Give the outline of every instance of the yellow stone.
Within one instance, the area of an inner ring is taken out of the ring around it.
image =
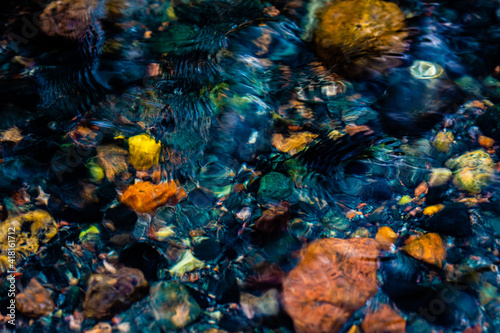
[[[452,171],[446,168],[433,168],[435,169],[431,169],[432,173],[428,182],[429,187],[435,187],[443,185],[447,183],[452,176]]]
[[[36,210],[24,214],[12,216],[0,223],[0,271],[3,271],[5,264],[4,256],[8,255],[9,251],[14,250],[15,264],[18,265],[20,260],[34,253],[38,250],[39,246],[48,242],[57,234],[58,230],[57,224],[48,212],[43,210]],[[15,242],[11,241],[15,238]]]
[[[399,205],[404,205],[412,201],[412,198],[408,195],[406,195],[402,197],[398,202]]]
[[[361,332],[358,326],[354,325],[349,329],[348,333],[361,333]]]
[[[307,132],[300,133],[293,133],[290,137],[286,138],[281,134],[274,134],[272,138],[272,143],[279,151],[287,153],[293,155],[302,150],[311,142],[315,139],[318,135]]]
[[[444,208],[444,205],[440,204],[436,204],[438,205],[434,205],[426,207],[423,212],[424,215],[430,216],[438,212]]]
[[[141,134],[133,137],[129,138],[128,142],[129,144],[129,155],[130,153],[129,161],[136,170],[146,170],[158,164],[161,148],[161,143],[156,141],[155,139],[146,134]]]
[[[182,277],[186,272],[190,272],[199,269],[203,268],[205,266],[204,262],[200,261],[200,260],[193,256],[192,252],[190,250],[186,250],[181,258],[174,266],[170,268],[170,273],[175,276]]]
[[[439,152],[446,153],[449,151],[453,142],[454,138],[453,134],[450,132],[446,132],[442,131],[444,132],[439,132],[436,136],[433,143],[435,147]]]
[[[451,159],[446,162],[446,166],[454,170],[454,176],[453,183],[458,189],[473,193],[480,193],[482,188],[490,183],[492,176],[493,176],[495,164],[489,154],[482,150],[478,150],[469,152],[462,155],[455,159]]]

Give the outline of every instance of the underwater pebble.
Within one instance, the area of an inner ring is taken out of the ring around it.
[[[446,168],[435,168],[431,170],[431,173],[430,178],[428,182],[429,187],[437,187],[445,184],[451,179],[452,175],[452,171]]]
[[[453,183],[458,189],[473,193],[480,193],[483,187],[489,184],[494,171],[494,163],[489,154],[482,150],[471,151],[456,158],[447,161],[445,165],[453,171]]]
[[[156,141],[155,139],[146,134],[142,134],[135,136],[128,139],[129,148],[129,152],[130,156],[129,161],[136,170],[146,170],[158,164],[159,160],[161,147],[161,143]]]
[[[143,274],[140,270],[134,268],[122,267],[114,274],[92,274],[89,279],[85,300],[83,304],[83,309],[88,315],[99,319],[107,317],[115,313],[126,309],[136,301],[146,296],[149,286]]]
[[[395,244],[398,238],[398,234],[394,232],[391,228],[387,226],[384,226],[379,228],[375,237],[376,240],[385,248],[389,248],[392,246],[391,245]]]
[[[30,317],[37,318],[43,316],[47,316],[55,310],[55,306],[53,301],[48,290],[41,285],[35,278],[32,278],[26,288],[16,295],[16,308],[24,315]]]
[[[439,132],[436,136],[433,142],[434,147],[440,152],[445,153],[449,152],[449,151],[454,140],[454,136],[451,132],[447,132],[443,131],[444,132]]]
[[[317,28],[314,32],[314,43],[319,56],[328,66],[335,67],[336,71],[347,77],[356,77],[363,73],[368,73],[372,71],[382,72],[400,62],[390,55],[403,52],[406,47],[405,38],[408,34],[404,30],[404,14],[396,4],[377,0],[357,0],[348,2],[334,2],[328,4],[318,12],[318,23]],[[350,59],[353,54],[363,54],[363,57]],[[379,57],[370,57],[375,53]]]
[[[150,303],[157,323],[165,330],[170,330],[181,329],[196,319],[200,314],[201,310],[199,306],[186,289],[186,288],[177,282],[171,281],[161,281],[156,283],[151,287],[150,296]]]
[[[439,235],[435,233],[428,233],[421,236],[411,238],[403,248],[403,250],[411,256],[417,259],[442,268],[443,262],[446,258],[446,250],[444,247],[443,241]]]
[[[258,193],[263,196],[269,198],[279,200],[285,199],[291,195],[293,191],[293,181],[289,178],[282,174],[277,172],[272,172],[262,177]]]
[[[242,292],[240,295],[240,304],[247,318],[252,319],[255,317],[270,316],[274,316],[278,314],[279,310],[279,292],[275,289],[271,289],[266,291],[262,296],[258,297],[248,293]]]
[[[156,185],[146,181],[140,181],[133,185],[130,185],[121,197],[121,202],[128,206],[138,213],[153,213],[158,208],[165,205],[176,205],[181,200],[186,197],[186,193],[182,188],[178,188],[177,184],[173,181],[165,182]]]
[[[302,249],[300,262],[288,275],[283,283],[283,292],[282,301],[285,309],[294,321],[294,325],[297,332],[338,332],[347,321],[352,313],[364,305],[368,298],[374,295],[378,288],[376,275],[377,257],[379,250],[378,244],[375,240],[366,238],[355,238],[346,240],[330,238],[314,241]]]
[[[405,319],[387,304],[383,304],[374,311],[367,313],[364,318],[362,322],[361,327],[364,333],[406,333],[406,324]]]

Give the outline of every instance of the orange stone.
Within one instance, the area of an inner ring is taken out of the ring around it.
[[[348,320],[351,315],[365,304],[367,300],[375,294],[378,289],[376,272],[379,249],[379,244],[374,239],[364,238],[341,239],[329,238],[315,241],[311,243],[301,251],[301,258],[297,266],[288,274],[283,284],[283,305],[288,314],[292,317],[297,333],[305,332],[330,333],[338,332]]]
[[[158,208],[165,205],[175,205],[182,199],[186,197],[186,193],[182,188],[178,188],[174,181],[164,182],[155,185],[146,181],[141,181],[133,185],[130,185],[121,197],[121,201],[138,213],[153,213]]]
[[[382,304],[376,311],[366,314],[362,322],[361,327],[364,333],[406,333],[405,326],[406,326],[405,319],[397,313],[387,304]]]
[[[390,248],[391,245],[396,243],[398,236],[398,234],[393,231],[390,227],[384,226],[379,228],[375,237],[375,238],[385,249]]]
[[[363,329],[363,333],[406,333],[406,323],[403,317],[402,317],[387,304],[382,304],[377,310],[373,312],[367,313],[361,324],[361,328]]]
[[[55,308],[55,306],[48,290],[41,285],[35,278],[32,278],[29,283],[27,287],[20,293],[16,297],[16,306],[19,311],[26,316],[36,318],[43,316],[47,316],[53,312]]]
[[[491,138],[481,135],[480,135],[478,139],[478,141],[481,147],[488,149],[492,148],[495,142],[495,140]]]
[[[482,333],[482,328],[480,324],[477,325],[473,327],[470,327],[464,330],[463,333]]]
[[[404,247],[403,250],[411,256],[415,258],[436,266],[441,267],[446,257],[446,250],[444,246],[443,242],[439,234],[435,233],[427,233],[425,235],[411,239]]]

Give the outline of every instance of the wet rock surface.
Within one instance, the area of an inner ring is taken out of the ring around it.
[[[377,242],[371,239],[354,238],[349,240],[333,239],[325,239],[314,242],[307,246],[301,253],[301,258],[298,264],[288,275],[283,284],[283,302],[285,309],[294,320],[295,329],[299,332],[338,332],[349,318],[352,313],[362,307],[368,299],[376,293],[378,288],[376,277],[377,257],[379,250]]]
[[[180,329],[192,322],[200,315],[200,307],[186,289],[178,283],[172,282],[161,281],[151,287],[150,294],[150,300],[154,315],[159,326],[166,330]]]
[[[109,316],[118,311],[122,311],[127,308],[137,300],[143,298],[147,293],[149,286],[142,272],[137,269],[129,268],[124,267],[118,270],[113,274],[95,274],[90,276],[83,306],[84,311],[90,316],[97,318],[104,318]]]
[[[16,296],[17,309],[24,315],[28,317],[32,317],[37,318],[43,316],[47,316],[53,312],[55,308],[54,303],[52,299],[51,295],[48,290],[41,285],[37,280],[33,278],[24,290]]]
[[[474,1],[302,0],[239,1],[5,0],[0,5],[0,300],[0,330],[32,333],[79,332],[160,333],[165,332],[403,332],[500,332],[500,231],[498,105],[500,101],[500,21],[498,1]],[[10,291],[16,291],[16,327],[9,323]]]

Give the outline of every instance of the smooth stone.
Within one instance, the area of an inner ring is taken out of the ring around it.
[[[181,329],[194,321],[200,315],[201,311],[199,306],[184,286],[177,282],[169,281],[161,281],[156,283],[151,287],[150,294],[150,302],[156,320],[161,327],[166,330],[170,330]]]
[[[262,196],[277,200],[284,199],[292,194],[293,190],[293,181],[289,178],[282,174],[277,172],[272,172],[262,177],[258,193]]]

